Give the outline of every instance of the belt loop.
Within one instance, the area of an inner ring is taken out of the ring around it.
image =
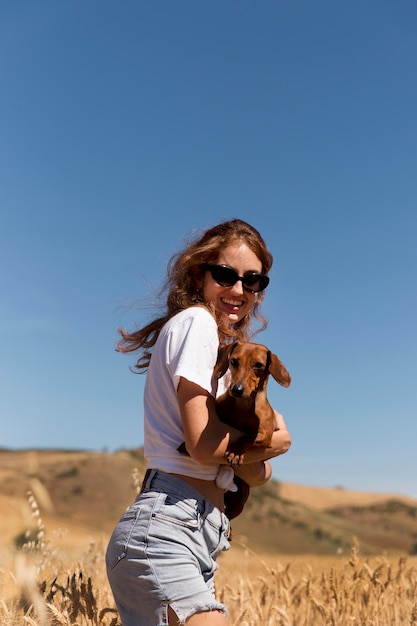
[[[141,488],[140,493],[144,492],[146,490],[150,489],[151,483],[157,472],[157,469],[152,469],[148,468],[145,473],[142,484]]]

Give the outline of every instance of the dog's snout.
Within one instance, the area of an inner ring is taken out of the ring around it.
[[[232,390],[233,395],[240,398],[241,397],[243,396],[244,391],[244,387],[242,383],[237,383],[233,385],[231,390]]]

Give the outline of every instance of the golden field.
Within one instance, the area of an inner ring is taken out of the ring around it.
[[[310,515],[324,525],[321,533],[313,533],[319,545],[317,552],[310,548],[308,552],[261,549],[253,533],[259,532],[259,522],[252,509],[271,514],[271,504],[264,494],[248,511],[248,525],[244,527],[246,510],[239,520],[240,526],[234,533],[231,550],[220,557],[216,581],[218,598],[229,606],[229,624],[243,626],[349,626],[417,626],[417,558],[413,550],[403,549],[400,539],[394,540],[393,528],[397,528],[399,534],[407,534],[408,516],[413,519],[416,502],[410,499],[397,499],[403,505],[393,506],[393,495],[353,493],[338,489],[330,490],[280,484],[280,496],[289,506],[285,520],[282,507],[278,517],[283,543],[287,533],[292,549],[296,540],[309,547]],[[104,553],[110,530],[123,509],[132,499],[143,468],[140,454],[119,453],[102,455],[80,452],[4,452],[0,453],[0,622],[1,626],[70,626],[99,625],[116,626],[119,622],[105,574]],[[360,539],[351,535],[349,547],[339,545],[330,553],[328,536],[321,544],[323,531],[341,538],[340,511],[353,506],[354,515],[370,515],[375,525],[375,511],[382,516],[382,526],[388,527],[387,509],[395,519],[384,536],[389,539],[391,547],[377,547],[382,535],[378,529],[376,544],[371,542],[365,550]],[[338,512],[335,519],[336,531],[329,528],[329,510]],[[102,494],[103,506],[92,498],[90,489]],[[271,523],[265,518],[262,533],[267,536],[271,533]],[[303,531],[305,539],[295,535],[295,530]],[[390,507],[380,507],[383,502],[391,502]],[[307,516],[301,524],[301,511]],[[371,507],[370,513],[361,509]]]

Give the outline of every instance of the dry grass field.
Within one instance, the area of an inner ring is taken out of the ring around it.
[[[417,626],[417,558],[362,557],[354,545],[349,556],[335,557],[309,555],[281,556],[259,555],[242,546],[233,546],[231,551],[221,557],[217,580],[217,595],[229,608],[229,623],[234,626],[345,626],[356,624],[363,626]],[[0,623],[4,626],[91,626],[95,625],[118,626],[119,620],[107,582],[103,565],[104,543],[93,541],[86,536],[84,547],[78,538],[76,547],[72,551],[67,537],[66,550],[62,549],[59,534],[54,540],[48,541],[41,517],[39,538],[19,552],[13,553],[8,569],[0,570]]]
[[[254,548],[254,542],[238,532],[232,542],[231,550],[220,557],[216,581],[218,597],[229,606],[229,623],[234,626],[417,626],[417,556],[400,551],[382,549],[372,553],[363,550],[359,540],[352,536],[349,549],[335,551],[331,554],[289,553]],[[63,513],[54,488],[45,489],[45,479],[39,458],[26,474],[22,469],[20,477],[14,471],[17,458],[6,454],[0,466],[0,625],[8,626],[117,626],[119,621],[105,575],[104,552],[109,533],[108,524],[88,523],[86,515]],[[358,495],[338,490],[324,490],[311,494],[308,488],[281,484],[281,492],[286,489],[285,499],[294,503],[303,496],[316,506],[317,513],[330,507],[362,505],[361,500],[378,504],[381,495]],[[80,477],[81,466],[88,466],[91,475],[91,460],[81,453],[71,457],[56,452],[52,464],[67,505],[72,492],[72,507],[78,502],[81,486],[89,493],[85,483],[62,483],[62,475],[69,481]],[[124,471],[129,464],[125,454],[111,460],[114,467],[120,466]],[[102,478],[107,475],[108,459],[94,459],[102,470]],[[95,477],[92,484],[108,493],[108,482],[102,482]],[[20,492],[20,478],[27,491]],[[129,484],[129,501],[133,489]],[[282,532],[289,526],[285,523]]]

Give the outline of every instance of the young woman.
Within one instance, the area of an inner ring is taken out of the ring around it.
[[[229,548],[229,521],[224,512],[224,496],[226,488],[234,489],[233,480],[234,473],[252,487],[264,484],[272,475],[268,459],[287,452],[291,440],[282,416],[276,412],[276,428],[269,448],[248,450],[242,465],[230,467],[225,457],[229,444],[242,434],[219,421],[215,408],[215,396],[224,390],[224,381],[212,378],[219,345],[236,340],[248,340],[253,333],[252,322],[256,320],[265,328],[266,323],[259,310],[269,279],[267,275],[272,265],[272,257],[258,231],[242,220],[234,219],[211,228],[170,260],[165,287],[168,294],[165,315],[134,332],[120,331],[119,352],[139,351],[136,369],[147,372],[144,394],[144,450],[148,468],[142,490],[135,502],[124,514],[113,532],[106,554],[107,573],[123,626],[171,626],[182,624],[189,626],[227,626],[226,607],[215,600],[214,573],[217,567],[216,558],[220,552]],[[181,454],[177,448],[185,441],[188,455]]]

